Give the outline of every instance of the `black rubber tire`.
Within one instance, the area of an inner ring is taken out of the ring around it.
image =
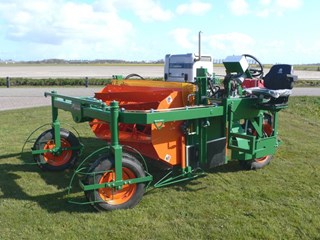
[[[125,209],[132,208],[138,204],[141,200],[144,194],[145,190],[145,183],[138,183],[132,196],[126,201],[120,204],[108,202],[101,197],[98,189],[90,191],[86,191],[85,194],[88,200],[88,201],[92,202],[92,206],[98,211],[109,211],[121,209]],[[96,160],[94,164],[89,168],[89,173],[90,173],[85,181],[86,184],[90,184],[99,183],[104,176],[105,172],[106,171],[114,169],[115,163],[113,156],[102,156]],[[145,173],[143,167],[139,161],[133,156],[127,153],[123,153],[122,165],[124,169],[128,169],[134,174],[134,178],[145,177]],[[119,191],[115,190],[115,194]],[[91,174],[95,172],[97,174]]]
[[[262,159],[246,160],[240,160],[239,163],[242,168],[246,170],[255,170],[260,169],[266,166],[270,163],[272,159],[272,155],[269,155],[264,158],[266,159],[260,160]]]
[[[78,159],[80,151],[80,149],[75,149],[77,150],[68,150],[73,152],[67,154],[66,159],[67,157],[66,162],[60,165],[54,164],[52,159],[52,163],[45,158],[45,154],[42,154],[34,155],[34,159],[36,163],[38,163],[39,167],[43,170],[52,171],[62,171],[69,168],[73,167],[76,162]],[[53,129],[49,129],[42,133],[37,139],[32,149],[35,150],[40,150],[44,149],[47,144],[51,141],[54,141],[54,133]],[[61,141],[68,144],[72,147],[76,147],[79,146],[80,148],[80,143],[76,136],[71,132],[65,129],[61,128],[60,131]],[[61,153],[64,154],[64,152]]]
[[[267,155],[267,156],[260,158],[249,160],[239,160],[239,163],[242,168],[248,170],[255,170],[260,169],[268,165],[271,161],[273,156],[271,155]],[[266,114],[265,112],[264,117],[265,121],[266,120],[268,124],[266,126],[265,125],[263,130],[265,136],[270,136],[272,133],[272,131],[268,130],[268,125],[271,126],[272,124],[272,119],[270,114]],[[249,134],[254,134],[253,130],[252,132],[252,127],[249,127],[249,131],[248,129]]]

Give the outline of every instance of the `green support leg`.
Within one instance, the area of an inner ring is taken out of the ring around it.
[[[55,146],[53,150],[53,153],[57,154],[61,154],[62,150],[61,149],[61,144],[60,127],[60,123],[58,117],[58,108],[57,108],[54,106],[55,98],[54,96],[51,97],[52,115],[52,126],[54,133]],[[56,93],[54,90],[52,93]]]
[[[118,102],[114,101],[110,103],[111,119],[110,123],[111,137],[111,150],[113,151],[115,160],[115,171],[116,177],[115,181],[117,182],[122,181],[122,148],[120,144],[119,146],[119,131],[118,127],[119,107]],[[122,185],[117,188],[122,189]]]

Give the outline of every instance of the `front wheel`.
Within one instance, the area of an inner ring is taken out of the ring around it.
[[[38,154],[34,156],[34,159],[41,169],[51,171],[61,171],[72,167],[75,163],[78,158],[80,151],[80,143],[76,136],[71,132],[65,129],[61,128],[60,130],[61,152],[50,152],[50,150],[54,149],[56,145],[55,143],[54,130],[50,129],[42,133],[38,138],[34,144],[32,150],[49,150],[42,154]]]
[[[110,187],[96,189],[94,190],[85,192],[86,196],[90,202],[92,202],[94,208],[99,211],[109,211],[119,209],[123,209],[132,208],[138,204],[142,198],[145,190],[145,183],[140,183],[136,184],[127,184],[123,185],[121,190],[117,190],[116,188],[108,188]],[[115,162],[112,156],[102,156],[95,162],[89,171],[89,174],[86,181],[87,184],[98,184],[109,183],[115,180]],[[122,166],[122,179],[127,180],[136,178],[145,177],[145,173],[143,168],[139,161],[134,157],[128,154],[123,153]]]

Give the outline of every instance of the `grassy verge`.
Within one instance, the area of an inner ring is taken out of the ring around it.
[[[56,66],[70,67],[79,66],[124,66],[124,67],[131,66],[162,66],[165,64],[161,63],[95,63],[91,62],[85,63],[27,63],[20,62],[18,63],[0,63],[0,66],[7,67],[17,67],[21,66],[26,67],[33,66],[37,67]]]
[[[320,80],[306,80],[300,79],[294,83],[294,87],[320,87]]]
[[[204,177],[186,183],[160,189],[150,190],[145,194],[141,203],[134,209],[117,211],[106,213],[95,213],[90,206],[74,205],[67,203],[66,189],[71,175],[68,171],[60,173],[41,172],[35,165],[24,164],[32,161],[29,153],[20,155],[22,144],[31,131],[43,123],[50,122],[51,112],[49,107],[0,112],[0,121],[0,227],[0,239],[100,239],[104,238],[121,239],[264,239],[318,239],[320,235],[320,185],[320,162],[319,158],[320,150],[318,145],[320,122],[320,97],[291,97],[289,109],[281,111],[279,133],[283,142],[270,165],[260,171],[241,171],[236,162],[231,162],[227,165],[215,169]],[[86,143],[90,145],[87,149],[86,155],[98,144],[86,123],[77,124],[73,123],[69,114],[62,111],[60,115],[61,122],[68,123],[77,128]]]
[[[18,78],[10,78],[10,86],[14,87],[25,86],[84,86],[86,83],[86,79],[82,78],[83,79],[71,78],[62,78],[50,79],[52,78],[46,79],[40,79]],[[110,83],[112,79],[105,79],[91,78],[87,80],[89,85],[105,85]],[[3,86],[7,86],[7,79],[5,78],[0,78],[0,87]]]
[[[294,69],[296,70],[311,71],[320,71],[320,64],[303,64],[301,65],[294,65]]]
[[[19,78],[10,78],[10,87],[23,87],[30,86],[34,87],[49,86],[84,86],[86,83],[91,86],[102,86],[110,83],[113,80],[110,78],[90,78],[86,80],[85,78],[67,78],[41,79]],[[5,78],[0,78],[0,87],[6,87],[7,85],[7,79]],[[160,78],[155,78],[152,80],[163,80]],[[146,80],[148,80],[147,77]]]

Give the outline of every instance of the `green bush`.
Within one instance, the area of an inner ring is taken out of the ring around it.
[[[39,79],[19,78],[10,78],[10,86],[84,86],[86,82],[86,79],[80,78],[82,79],[74,78],[59,78]],[[110,83],[112,79],[89,78],[88,81],[88,85],[94,86],[98,86],[110,84]],[[6,86],[7,79],[5,78],[0,78],[0,87],[2,86]],[[155,80],[162,80],[162,78],[155,78],[157,79],[152,79]]]
[[[320,87],[320,81],[318,80],[308,80],[300,79],[294,83],[294,87]]]
[[[19,78],[10,78],[10,85],[13,86],[84,86],[85,84],[85,79],[67,78],[63,78],[51,79],[53,78],[45,79],[39,79]],[[92,79],[88,79],[88,84],[91,85],[105,85],[110,83],[112,79],[98,79],[94,78]],[[7,79],[5,78],[0,78],[0,86],[6,86],[7,84]]]

